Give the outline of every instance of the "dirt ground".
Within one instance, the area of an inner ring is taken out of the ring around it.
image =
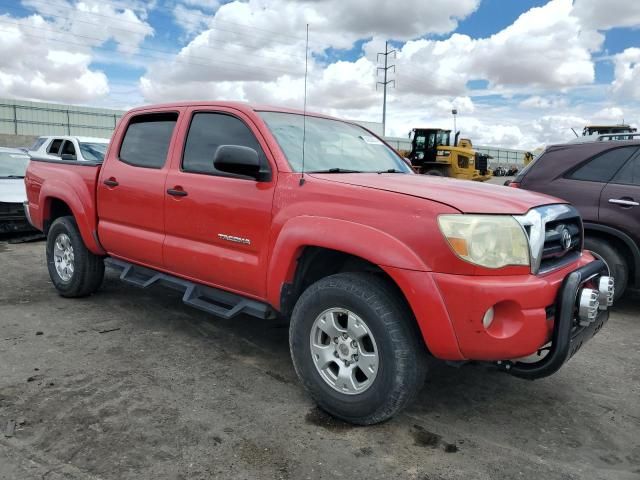
[[[634,292],[618,305],[605,329],[554,377],[530,383],[477,366],[457,368],[435,363],[419,399],[404,413],[384,424],[371,427],[353,427],[334,420],[319,411],[301,389],[289,360],[286,323],[242,318],[223,322],[182,304],[177,294],[163,289],[141,290],[124,285],[110,271],[100,292],[86,299],[67,300],[55,294],[44,264],[44,242],[12,245],[0,242],[0,479],[344,479],[482,479],[609,480],[640,479],[640,294]]]

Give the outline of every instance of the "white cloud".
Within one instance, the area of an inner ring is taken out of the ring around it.
[[[618,97],[636,100],[640,100],[640,48],[629,48],[614,56],[615,78],[612,84],[612,90]]]
[[[114,41],[118,46],[118,50],[122,53],[135,53],[146,37],[153,35],[153,28],[143,19],[146,13],[143,3],[134,2],[102,2],[98,0],[85,0],[73,2],[62,2],[58,1],[47,3],[36,0],[24,0],[24,5],[32,8],[46,20],[47,28],[59,32],[58,37],[68,42],[79,42],[89,47],[99,46],[110,40]]]
[[[75,2],[56,2],[48,3],[25,0],[24,5],[35,9],[37,13],[27,17],[18,18],[7,14],[0,17],[4,21],[0,38],[0,96],[75,103],[93,102],[109,93],[108,79],[104,73],[91,67],[94,58],[93,49],[111,41],[115,42],[119,54],[129,54],[137,52],[140,44],[145,38],[153,33],[151,26],[142,19],[141,6],[134,1],[121,5],[90,0]]]
[[[616,27],[638,27],[640,24],[640,2],[636,1],[622,0],[575,0],[572,14],[579,19],[584,28],[600,30],[607,30]]]
[[[74,53],[64,49],[64,44],[60,44],[56,49],[55,43],[47,41],[49,36],[44,31],[47,24],[40,16],[32,16],[4,28],[0,49],[0,96],[35,99],[63,102],[84,102],[106,95],[109,91],[107,78],[104,73],[90,70],[91,57],[88,49],[77,49]],[[33,36],[33,27],[39,28],[42,33],[38,36]]]

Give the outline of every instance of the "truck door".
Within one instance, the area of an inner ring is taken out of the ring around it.
[[[636,242],[640,241],[638,234],[640,222],[640,149],[619,171],[615,176],[606,186],[602,192],[600,199],[600,207],[599,216],[600,222],[614,226],[632,236]]]
[[[181,129],[184,133],[179,143],[184,143],[183,154],[175,156],[166,183],[165,208],[166,216],[164,255],[166,268],[173,273],[198,280],[211,285],[258,297],[264,297],[271,215],[276,175],[275,164],[260,133],[248,117],[232,109],[201,110],[194,108],[187,111],[188,128]],[[271,180],[259,182],[253,179],[218,171],[213,166],[214,153],[219,145],[239,145],[256,149],[263,164],[263,170],[272,172]]]
[[[113,145],[120,148],[111,148],[102,168],[97,188],[98,224],[99,238],[103,246],[109,254],[160,269],[163,265],[162,253],[165,220],[164,215],[165,180],[169,169],[167,159],[172,148],[174,132],[179,112],[166,110],[152,113],[136,114],[124,120],[113,138]]]

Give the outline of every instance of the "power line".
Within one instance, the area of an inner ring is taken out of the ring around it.
[[[46,17],[51,17],[74,22],[79,22],[90,25],[103,27],[105,24],[96,23],[85,20],[72,18],[53,14],[45,14]],[[143,34],[144,32],[112,26],[109,26],[110,29],[137,34]],[[199,48],[219,52],[218,48],[203,45],[199,45]],[[253,52],[246,52],[246,54],[258,57],[271,58],[275,58]],[[247,47],[252,48],[255,46],[250,44],[241,42],[234,40],[234,42]],[[293,55],[286,55],[289,57],[304,59],[301,55]],[[241,36],[242,32],[234,32],[230,30],[221,30],[237,34]],[[10,7],[5,5],[5,8],[12,9],[17,11],[17,7]],[[20,23],[14,22],[18,25],[30,27],[31,26]],[[94,39],[100,41],[105,41],[102,39],[90,37],[85,38]],[[83,36],[72,32],[67,32],[81,37]],[[93,12],[81,12],[84,14],[90,14]],[[113,20],[119,20],[112,17],[106,16]],[[67,33],[66,31],[60,30],[60,33]],[[262,50],[262,52],[271,52],[268,50]],[[220,30],[220,29],[214,27],[213,30]],[[149,47],[135,47],[138,48],[151,48]],[[276,54],[276,57],[283,56],[279,54]],[[103,14],[99,16],[105,17]],[[123,44],[123,42],[117,42]]]
[[[113,20],[119,22],[131,23],[136,25],[140,25],[140,23],[132,20],[116,18],[112,16],[101,14],[96,12],[84,11],[75,9],[73,5],[57,3],[54,1],[46,2],[38,0],[30,0],[30,3],[34,3],[49,7],[54,7],[72,10],[76,12],[97,16]],[[234,25],[250,29],[253,31],[258,30],[273,35],[282,36],[296,39],[302,41],[306,39],[301,36],[297,36],[246,24],[216,19],[216,22],[224,24]],[[134,11],[136,9],[104,0],[101,0],[101,4],[107,5],[117,9]],[[187,9],[190,15],[202,17],[203,21],[214,19],[215,15],[209,17],[192,11],[192,9]],[[165,6],[157,5],[152,9],[165,11],[173,15],[174,11],[170,8]],[[223,31],[230,31],[214,27],[208,27],[219,29]],[[246,32],[231,32],[246,34]],[[47,14],[42,14],[46,16]]]
[[[385,41],[385,51],[377,53],[377,63],[381,55],[384,57],[384,67],[377,67],[376,74],[383,70],[384,80],[381,82],[376,82],[376,90],[378,85],[383,85],[383,104],[382,127],[383,137],[386,132],[386,114],[387,92],[388,85],[392,83],[395,88],[395,79],[388,80],[388,72],[391,68],[395,74],[395,65],[388,65],[388,58],[392,53],[395,59],[396,57],[396,50],[389,50],[388,41]]]
[[[191,62],[184,60],[182,57],[176,56],[172,61],[188,65],[201,66],[211,68],[220,67],[216,64],[207,64]],[[85,44],[50,38],[46,40],[69,45],[87,47],[87,45]],[[238,67],[246,69],[248,71],[256,71],[252,67],[242,64],[218,60],[217,63],[223,63],[237,66]],[[267,67],[259,67],[263,70],[269,70],[288,75],[293,75],[291,71]],[[131,56],[137,56],[145,58],[150,58],[156,60],[161,60],[157,57],[152,55],[147,55],[140,53],[130,53]],[[91,47],[91,48],[103,50],[114,53],[109,47],[99,46]],[[42,40],[42,36],[38,35],[21,32],[21,34],[30,37],[37,38]],[[13,33],[13,31],[4,29],[0,29],[2,32]],[[193,58],[190,56],[185,56],[184,57]],[[192,57],[196,59],[200,57]]]
[[[11,24],[36,30],[40,32],[47,32],[59,35],[73,35],[71,36],[97,41],[104,43],[104,39],[62,31],[48,29],[0,19],[0,23]],[[180,55],[176,52],[148,47],[137,47],[136,45],[118,42],[121,45],[161,54],[175,55],[173,61],[178,61],[184,59],[191,59],[210,61],[210,58],[184,54]],[[71,42],[54,38],[48,38],[47,41],[52,41],[72,45],[106,50],[111,52],[113,51],[100,45],[90,46],[81,43]],[[220,63],[237,66],[246,69],[254,70],[246,64],[215,59],[216,63]],[[281,73],[290,74],[290,72],[277,68],[264,66],[260,66],[260,69],[269,70]],[[132,52],[127,55],[136,56],[141,56],[158,60],[158,58],[151,55],[144,55]],[[37,38],[42,39],[42,35],[35,35],[26,33],[21,31],[21,34]],[[212,64],[201,64],[186,62],[194,65],[209,66],[215,66]],[[6,32],[13,33],[9,30],[1,30]]]

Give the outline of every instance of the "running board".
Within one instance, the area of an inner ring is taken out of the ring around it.
[[[273,318],[275,313],[271,307],[264,303],[218,289],[194,283],[190,281],[114,258],[105,258],[105,266],[121,271],[120,280],[141,288],[147,288],[156,284],[163,285],[178,291],[184,292],[183,302],[198,309],[225,319],[229,319],[241,314],[246,314],[263,319]]]

